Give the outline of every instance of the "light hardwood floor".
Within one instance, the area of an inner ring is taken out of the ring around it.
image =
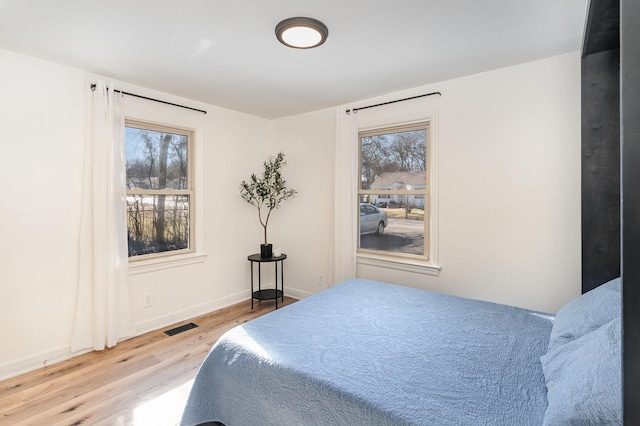
[[[211,347],[224,332],[237,325],[270,312],[274,309],[274,301],[263,301],[251,311],[250,300],[122,342],[115,347],[99,352],[93,352],[13,378],[0,382],[0,425],[118,425],[153,426],[174,425],[178,423],[193,380],[201,363]],[[164,331],[193,321],[198,327],[173,336],[166,335]],[[285,297],[284,305],[294,303],[295,299]]]

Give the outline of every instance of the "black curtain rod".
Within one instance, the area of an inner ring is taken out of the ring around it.
[[[123,93],[122,94],[143,99],[169,105],[178,107],[195,111],[200,112],[206,114],[207,111],[186,106],[169,102],[148,97],[118,90],[117,89],[113,92]],[[95,92],[96,84],[91,84],[90,89]]]
[[[414,99],[428,96],[437,95],[442,96],[441,92],[433,92],[427,94],[419,95],[411,97],[376,104],[357,108],[349,109],[346,110],[346,113],[349,114],[353,111],[354,114],[360,110],[382,106],[395,103]]]

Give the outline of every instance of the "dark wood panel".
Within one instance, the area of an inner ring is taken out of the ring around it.
[[[624,425],[640,425],[640,24],[640,2],[636,0],[621,0],[621,79],[622,163],[622,184],[623,206],[622,213],[623,327],[623,371]]]
[[[619,50],[610,50],[589,55],[582,58],[582,180],[582,293],[586,292],[609,280],[620,276],[620,165]]]
[[[618,49],[620,45],[619,40],[619,25],[620,5],[619,0],[591,0],[589,14],[587,18],[583,48],[583,56],[604,51]]]

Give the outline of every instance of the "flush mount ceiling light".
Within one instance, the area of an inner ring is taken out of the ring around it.
[[[284,20],[277,24],[275,31],[278,40],[285,45],[293,48],[306,49],[316,47],[324,43],[328,35],[328,29],[323,23],[315,19],[306,17],[292,17]]]

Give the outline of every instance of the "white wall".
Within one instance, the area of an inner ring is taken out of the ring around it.
[[[358,265],[357,276],[552,312],[580,293],[580,70],[578,53],[573,53],[413,89],[355,103],[350,108],[437,91],[443,95],[358,112],[360,125],[366,127],[392,115],[411,116],[422,110],[438,111],[439,149],[439,263],[442,269],[438,277],[402,272],[363,265]],[[305,204],[283,206],[283,213],[287,216],[286,229],[298,236],[288,247],[290,268],[295,268],[295,285],[304,292],[316,293],[315,273],[327,271],[327,260],[331,229],[327,221],[319,218],[331,216],[333,131],[335,126],[334,111],[321,111],[274,121],[273,144],[291,155],[289,181],[298,188]],[[320,246],[326,248],[327,254],[318,258]]]
[[[270,121],[205,104],[206,115],[200,113],[135,98],[127,97],[125,108],[128,117],[165,123],[195,129],[202,134],[198,151],[202,177],[196,202],[201,202],[200,217],[196,217],[203,229],[196,247],[207,256],[204,262],[186,266],[166,268],[151,272],[139,273],[132,270],[130,278],[132,303],[138,333],[150,331],[248,298],[250,277],[246,255],[259,251],[261,231],[254,208],[239,197],[239,184],[260,166],[269,152]],[[144,296],[147,292],[153,294],[153,307],[143,308]],[[124,85],[124,91],[147,94],[143,89]],[[168,99],[166,94],[157,93],[150,96],[161,99]],[[195,103],[184,99],[176,102],[191,106]]]
[[[2,150],[0,157],[0,180],[4,189],[0,203],[0,263],[0,378],[3,363],[24,360],[31,357],[40,358],[40,366],[49,354],[67,352],[75,305],[81,184],[85,107],[84,100],[84,76],[80,72],[24,57],[0,51],[0,134]]]
[[[68,357],[76,299],[78,248],[86,89],[96,76],[71,68],[0,50],[0,137],[2,141],[0,160],[0,179],[4,188],[0,209],[0,260],[0,379]],[[249,275],[246,255],[257,250],[260,235],[251,209],[238,195],[239,182],[251,174],[269,152],[270,121],[121,83],[120,87],[126,91],[208,110],[207,115],[130,97],[125,98],[126,113],[160,122],[164,121],[199,129],[202,137],[203,237],[205,260],[201,263],[131,276],[131,303],[138,333],[160,327],[249,298]],[[144,293],[153,293],[153,307],[143,308]]]
[[[392,94],[382,98],[363,101],[354,106],[437,90],[444,94],[437,102],[440,136],[440,277],[431,277],[360,267],[358,275],[455,294],[502,302],[554,312],[564,301],[580,293],[580,195],[579,55],[575,53]],[[124,90],[208,110],[206,115],[127,97],[127,112],[144,115],[155,121],[175,121],[202,131],[203,263],[131,276],[131,302],[138,332],[148,331],[249,297],[249,265],[245,256],[257,252],[262,236],[255,211],[238,196],[238,183],[260,169],[266,156],[283,150],[289,163],[283,172],[290,186],[300,192],[273,214],[269,239],[290,256],[285,263],[285,291],[300,298],[326,288],[330,282],[335,111],[331,109],[270,121],[122,83]],[[86,87],[97,77],[82,71],[0,50],[0,123],[2,146],[0,177],[4,187],[0,210],[0,260],[0,379],[70,356],[68,348],[75,305]],[[142,308],[143,294],[153,292],[154,306]],[[323,282],[318,286],[318,274],[323,274]]]
[[[282,173],[289,186],[299,191],[295,198],[284,202],[274,214],[272,235],[274,244],[279,245],[287,255],[285,285],[294,290],[292,295],[302,297],[326,289],[330,280],[330,252],[333,244],[331,238],[333,216],[332,212],[333,200],[333,167],[334,155],[333,146],[335,135],[335,112],[332,108],[315,112],[289,117],[274,121],[272,132],[273,152],[285,152],[288,163]]]

